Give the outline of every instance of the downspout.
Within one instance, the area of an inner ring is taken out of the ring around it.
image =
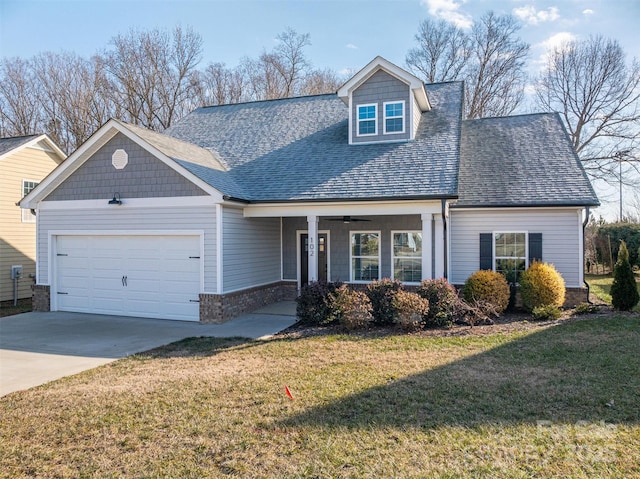
[[[443,247],[444,245],[443,252],[444,250],[443,275],[446,280],[448,277],[448,258],[447,235],[447,222],[445,214],[446,214],[446,199],[441,199],[441,212],[443,224]]]
[[[585,232],[589,219],[590,208],[587,205],[585,219],[582,226],[583,242],[583,255],[582,259],[583,263],[583,283],[586,287],[587,291],[587,304],[594,304],[590,300],[590,287],[585,278],[584,264],[585,250],[586,246],[585,237]]]

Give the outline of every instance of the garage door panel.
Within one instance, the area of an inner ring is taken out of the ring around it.
[[[57,248],[63,255],[56,258],[56,283],[59,292],[64,288],[69,290],[65,296],[56,296],[58,310],[198,321],[199,314],[198,300],[200,288],[200,261],[188,256],[200,256],[200,238],[196,236],[113,236],[74,236],[57,236]]]

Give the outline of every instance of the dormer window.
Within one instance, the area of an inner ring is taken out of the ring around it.
[[[384,102],[384,134],[404,133],[404,100],[399,102]]]
[[[377,135],[377,104],[366,104],[364,105],[358,105],[357,109],[358,119],[357,136],[370,136]]]

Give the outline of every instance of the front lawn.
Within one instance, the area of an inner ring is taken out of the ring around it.
[[[462,334],[447,336],[364,333],[360,335],[283,336],[266,341],[190,339],[34,389],[0,398],[0,477],[115,477],[372,478],[475,477],[498,478],[552,477],[640,477],[640,354],[640,318],[636,313],[563,321],[556,325],[489,334]],[[294,399],[284,393],[287,384]]]

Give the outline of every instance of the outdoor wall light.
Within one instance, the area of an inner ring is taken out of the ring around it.
[[[117,191],[115,194],[114,192],[113,198],[107,203],[110,205],[122,205],[122,202],[120,198],[120,195]]]

